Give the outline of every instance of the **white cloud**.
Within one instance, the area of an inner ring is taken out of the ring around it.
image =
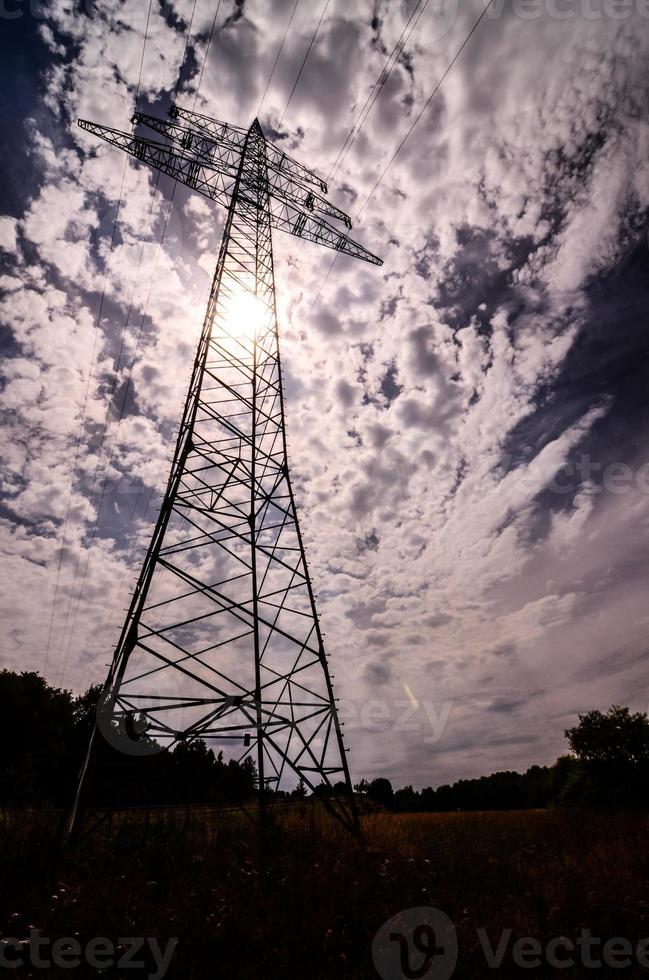
[[[16,248],[17,219],[6,217],[0,217],[0,248],[7,252],[14,252]]]

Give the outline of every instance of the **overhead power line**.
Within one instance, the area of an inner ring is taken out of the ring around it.
[[[96,323],[91,362],[82,410],[82,415],[78,433],[73,466],[73,472],[69,489],[61,546],[58,561],[54,595],[47,638],[44,671],[47,672],[54,620],[60,581],[60,576],[70,514],[72,497],[85,421],[93,368],[95,362],[99,332],[99,328],[102,316],[112,255],[116,236],[116,232],[121,205],[127,165],[126,160],[122,175],[117,208],[112,230],[108,257]],[[136,105],[140,90],[153,0],[149,0],[147,15],[134,102]]]
[[[339,151],[326,179],[327,183],[332,180],[355,141],[399,58],[406,44],[420,20],[430,0],[419,0],[403,28],[400,35],[378,77],[371,89],[360,112],[357,116]],[[310,307],[310,313],[314,308],[337,259],[335,255]]]
[[[293,8],[286,26],[282,40],[279,47],[269,76],[261,99],[257,111],[257,116],[259,116],[274,74],[291,26],[300,0],[295,0]]]
[[[197,0],[194,0],[191,16],[186,36],[182,59],[180,63],[174,94],[174,102],[177,98],[182,78],[182,70],[183,70],[192,29],[197,2]]]
[[[65,672],[75,630],[88,571],[91,553],[96,539],[98,524],[110,476],[120,428],[128,398],[136,359],[152,293],[163,245],[165,240],[177,185],[175,180],[170,196],[162,232],[143,310],[132,356],[126,374],[126,383],[119,413],[117,418],[114,438],[109,458],[107,463],[98,506],[93,524],[83,573],[68,638],[68,643],[62,667],[57,669],[60,684]],[[65,634],[68,629],[67,623],[72,602],[71,593],[68,608],[59,659],[65,643]],[[79,555],[73,581],[73,589],[76,581],[81,555]],[[94,492],[95,479],[93,479],[90,500]],[[106,428],[104,428],[101,445],[103,445]],[[98,459],[95,471],[95,478],[100,460]],[[109,402],[107,418],[108,423],[110,411]],[[149,498],[153,497],[153,489]]]
[[[328,183],[334,177],[361,131],[364,124],[400,57],[404,47],[428,6],[429,0],[418,0],[417,4],[409,18],[391,52],[378,78],[372,87],[337,156],[326,179]]]
[[[277,128],[280,129],[289,106],[292,100],[301,77],[305,66],[313,46],[330,3],[330,0],[325,0],[325,2],[318,22],[314,32],[311,38],[303,59],[301,65],[285,106]]]
[[[125,160],[122,176],[116,212],[113,224],[102,290],[95,324],[93,346],[91,354],[91,359],[85,391],[75,449],[72,474],[67,496],[67,503],[58,561],[56,579],[46,646],[44,672],[47,671],[52,638],[52,633],[60,582],[60,577],[67,538],[68,527],[71,511],[72,499],[85,423],[87,408],[93,376],[93,371],[97,354],[99,330],[105,299],[108,279],[122,200],[127,164]]]
[[[122,356],[138,283],[140,270],[159,179],[158,173],[154,186],[147,218],[147,224],[141,246],[139,259],[131,293],[130,303],[122,332],[121,343],[116,363],[102,432],[99,445],[92,483],[87,502],[84,524],[87,524],[100,466],[105,441],[110,424],[112,403],[116,391]],[[91,538],[87,553],[86,564],[77,599],[76,609],[70,629],[68,644],[68,654],[74,630],[79,606],[83,592],[90,554],[95,539],[113,453],[108,463],[100,501],[93,525]],[[74,572],[72,586],[68,602],[57,671],[61,680],[67,663],[67,652],[63,662],[63,668],[61,668],[61,655],[64,645],[73,601],[72,597],[81,561],[82,554],[80,550]],[[121,420],[130,382],[130,372],[136,356],[142,329],[143,320],[140,325],[135,349],[129,370],[128,380],[119,418]]]
[[[47,637],[44,671],[48,668],[54,622],[60,585],[60,579],[71,511],[72,497],[76,476],[91,384],[93,379],[93,372],[97,351],[100,325],[102,317],[112,256],[114,247],[119,216],[121,208],[128,161],[125,159],[121,182],[116,213],[113,225],[102,290],[95,327],[95,334],[88,378],[75,450],[72,475],[69,488],[60,550],[58,560],[54,594]],[[140,89],[153,0],[149,0],[148,10],[134,102],[136,106]],[[69,598],[61,647],[59,653],[59,664],[65,638],[72,598],[72,592]],[[195,0],[183,54],[183,60],[179,69],[179,80],[186,53],[188,40],[196,4]],[[161,249],[169,215],[168,211],[159,249]],[[170,209],[176,187],[175,182],[170,201]],[[72,587],[76,582],[76,569]],[[155,266],[156,269],[159,256],[159,251]]]
[[[423,105],[410,127],[394,152],[360,208],[354,218],[354,223],[358,220],[399,154],[420,120],[432,102],[471,38],[486,15],[495,0],[488,0],[487,4],[477,19]],[[312,312],[316,305],[324,287],[336,263],[338,256],[335,255],[320,285],[309,311]]]
[[[139,94],[141,83],[145,52],[148,36],[152,6],[152,0],[149,0],[149,3],[146,22],[144,38],[141,55],[135,101],[136,103]]]
[[[198,83],[194,97],[193,108],[195,108],[202,82],[204,72],[216,25],[217,19],[221,4],[221,0],[218,0],[207,43],[204,55]]]
[[[417,115],[412,124],[399,144],[380,175],[363,204],[355,216],[355,221],[359,218],[401,151],[417,125],[435,97],[468,43],[486,15],[495,0],[488,0],[487,4],[475,22],[459,48]]]

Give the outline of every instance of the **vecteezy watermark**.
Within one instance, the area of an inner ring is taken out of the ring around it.
[[[520,937],[512,943],[513,929],[506,929],[501,932],[494,945],[485,928],[478,928],[477,935],[487,965],[494,970],[500,968],[508,958],[517,968],[534,970],[547,966],[553,969],[570,969],[578,966],[587,969],[628,969],[635,965],[649,969],[649,937],[634,943],[622,937],[615,937],[604,939],[592,935],[589,929],[583,928],[572,938],[565,936],[554,937],[545,943],[535,937]]]
[[[597,463],[588,454],[584,454],[574,464],[566,463],[553,477],[548,484],[548,489],[555,494],[570,494],[586,483],[596,487],[599,491],[616,495],[624,495],[636,490],[642,493],[649,493],[649,463],[637,469],[621,462]]]
[[[382,980],[450,980],[456,968],[458,952],[456,931],[450,918],[441,910],[429,907],[407,909],[388,920],[377,932],[372,947],[374,965]]]
[[[511,13],[520,19],[533,20],[544,15],[553,19],[566,20],[580,17],[586,20],[599,20],[605,18],[613,20],[625,20],[636,14],[649,20],[649,0],[496,0],[491,5],[486,16],[493,19]]]
[[[410,698],[379,699],[375,698],[359,701],[339,699],[337,705],[338,720],[341,725],[376,733],[387,732],[420,736],[424,745],[434,745],[442,739],[447,729],[453,706],[451,701],[437,702],[415,698],[410,691]],[[160,726],[154,718],[165,708],[158,701],[154,716],[146,710],[134,711],[117,706],[110,692],[106,692],[100,700],[97,710],[97,726],[103,737],[113,748],[126,755],[147,757],[165,751],[169,744],[169,737],[159,738]],[[169,688],[164,692],[168,699],[167,712],[173,712],[173,722],[179,732],[189,724],[190,703],[185,707],[179,688],[174,687],[175,694]],[[254,711],[255,702],[235,695],[223,698],[222,711],[243,708],[250,712]],[[304,734],[317,734],[322,722],[317,716],[303,718],[300,727]],[[256,738],[255,727],[250,725],[248,738]]]
[[[620,495],[624,495],[634,492],[649,494],[649,462],[635,468],[626,463],[617,461],[599,462],[589,454],[584,453],[573,461],[565,462],[552,473],[548,472],[543,464],[535,460],[526,465],[510,471],[510,476],[514,484],[526,489],[545,490],[556,495],[571,495],[586,485],[594,493]],[[513,459],[512,455],[504,455],[503,464],[506,469],[512,466]]]
[[[532,20],[544,15],[554,19],[563,20],[581,17],[587,21],[605,18],[616,20],[626,19],[636,14],[649,19],[649,0],[492,0],[485,16],[495,19],[512,14],[521,19]],[[445,35],[455,23],[460,7],[459,0],[438,0],[421,25],[428,40],[436,40]],[[0,0],[0,19],[13,20],[26,16],[41,20],[47,19],[51,14],[49,0]],[[120,23],[132,28],[143,27],[146,21],[147,7],[141,0],[123,0],[115,17]],[[91,17],[105,14],[98,0],[77,0],[75,7],[77,14]],[[173,4],[168,0],[160,0],[160,15],[166,18],[174,11]]]
[[[42,935],[41,930],[31,929],[27,940],[10,937],[0,940],[0,971],[7,970],[15,971],[32,968],[36,970],[65,969],[75,969],[84,965],[98,971],[117,969],[137,969],[150,980],[162,980],[167,973],[178,942],[178,938],[170,938],[163,948],[157,938],[129,937],[119,938],[115,941],[105,937],[95,937],[82,944],[76,937],[63,937],[55,939]],[[151,972],[143,973],[148,967]]]
[[[624,970],[638,967],[649,970],[649,937],[633,942],[623,937],[602,938],[593,935],[589,929],[583,927],[573,936],[557,936],[544,941],[532,936],[513,938],[513,929],[507,928],[495,934],[479,926],[476,931],[477,944],[471,941],[472,952],[483,959],[486,969],[496,970],[511,965],[522,970],[536,970],[549,968],[553,970],[590,969]],[[441,910],[430,907],[405,909],[387,921],[377,932],[372,947],[374,965],[382,980],[448,980],[454,975],[458,960],[457,934],[451,919]]]
[[[341,722],[352,727],[359,727],[370,732],[391,731],[397,733],[422,734],[424,744],[434,744],[440,741],[447,727],[453,706],[452,702],[446,701],[437,703],[424,699],[415,699],[412,695],[408,698],[383,699],[377,698],[368,699],[360,702],[349,699],[340,699],[338,706],[338,717]]]

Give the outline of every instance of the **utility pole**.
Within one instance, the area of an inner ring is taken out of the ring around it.
[[[167,121],[136,112],[131,134],[81,120],[79,126],[227,208],[226,223],[165,495],[104,688],[104,715],[122,731],[141,730],[165,747],[197,738],[226,743],[232,758],[256,757],[261,823],[268,789],[280,789],[298,781],[312,790],[323,788],[322,803],[353,833],[358,822],[344,745],[288,468],[283,391],[275,297],[272,228],[378,265],[383,262],[324,219],[332,218],[351,228],[350,217],[325,199],[326,183],[266,139],[257,118],[247,130],[174,106]],[[68,829],[75,824],[92,751],[90,744]],[[167,140],[162,142],[140,136],[143,125]]]

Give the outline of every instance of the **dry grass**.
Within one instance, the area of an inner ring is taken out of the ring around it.
[[[78,935],[82,942],[94,936],[155,936],[163,940],[176,935],[180,940],[168,978],[234,979],[376,977],[371,958],[372,938],[382,923],[403,908],[430,905],[443,909],[457,926],[461,958],[456,975],[460,979],[492,976],[477,945],[476,927],[485,927],[494,938],[504,928],[545,941],[557,935],[575,936],[583,926],[602,937],[624,936],[632,941],[649,935],[649,855],[647,818],[639,815],[590,815],[539,811],[459,814],[372,814],[364,818],[365,845],[360,847],[316,808],[308,806],[281,813],[270,836],[266,866],[259,865],[256,830],[244,816],[233,814],[164,812],[153,816],[146,828],[140,814],[115,818],[111,836],[101,827],[67,854],[55,847],[56,821],[41,814],[2,816],[0,928],[4,935],[23,936],[32,924],[51,937]],[[555,974],[509,967],[497,971],[499,976],[551,976]],[[616,975],[647,975],[627,968]],[[66,969],[65,976],[93,975]],[[577,969],[556,975],[582,976]],[[113,976],[135,976],[132,969]]]

